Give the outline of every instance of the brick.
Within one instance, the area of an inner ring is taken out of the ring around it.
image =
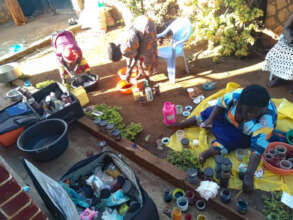
[[[17,215],[10,219],[13,220],[21,220],[30,219],[35,213],[36,215],[36,211],[37,213],[39,209],[32,201],[31,205],[30,205],[24,209]]]
[[[283,0],[277,0],[277,4],[275,5],[277,5],[277,9],[279,10],[283,8],[287,5],[287,2]]]
[[[40,212],[40,213],[36,215],[36,216],[31,219],[33,220],[47,220],[48,219],[44,213],[42,212]]]
[[[285,24],[285,23],[288,19],[290,15],[290,14],[287,8],[282,9],[281,11],[279,11],[278,15],[279,21],[282,23],[280,24]]]
[[[279,26],[273,30],[277,35],[280,35],[282,33],[283,29],[283,27],[281,26]]]
[[[1,207],[3,212],[7,215],[10,216],[12,216],[15,212],[23,207],[28,203],[30,202],[30,198],[28,196],[25,192],[22,192],[22,193],[18,195],[13,199],[3,206]]]
[[[4,181],[8,179],[9,175],[9,174],[5,167],[1,164],[0,165],[0,184]]]
[[[267,7],[267,16],[275,15],[276,13],[276,9],[275,5],[269,4]]]
[[[7,200],[12,196],[21,190],[21,188],[18,184],[14,179],[12,179],[6,183],[2,186],[0,188],[0,204],[1,204]]]
[[[275,18],[274,17],[271,17],[267,18],[265,22],[265,26],[270,29],[272,29],[277,26],[277,22]]]

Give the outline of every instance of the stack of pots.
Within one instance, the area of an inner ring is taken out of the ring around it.
[[[109,135],[113,137],[116,141],[120,141],[121,139],[121,134],[120,130],[116,129],[115,128],[114,124],[109,123],[105,120],[103,120],[99,118],[98,118],[94,120],[94,122],[100,129],[100,130]]]
[[[288,149],[284,146],[280,144],[279,144],[274,147],[269,149],[268,151],[264,153],[264,159],[270,164],[275,167],[280,168],[285,170],[289,170],[293,168],[293,150],[286,150]]]
[[[226,188],[227,188],[231,174],[232,163],[229,158],[226,158],[221,155],[217,155],[215,158],[216,166],[215,165],[216,178],[220,180],[220,186]]]

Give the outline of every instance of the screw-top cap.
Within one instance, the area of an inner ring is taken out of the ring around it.
[[[218,164],[224,163],[223,162],[224,157],[221,155],[216,155],[215,158],[215,162]]]
[[[214,173],[213,169],[209,167],[208,167],[204,169],[204,175],[207,177],[213,177]]]

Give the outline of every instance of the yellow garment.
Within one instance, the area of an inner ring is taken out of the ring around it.
[[[255,188],[260,189],[266,191],[277,191],[279,190],[287,192],[293,195],[293,175],[287,176],[280,176],[273,173],[263,167],[263,163],[261,162],[257,170],[264,168],[264,175],[260,178],[255,178]],[[278,111],[277,129],[286,132],[293,128],[293,103],[292,103],[285,99],[272,99],[276,106]],[[184,129],[185,135],[189,140],[198,139],[199,143],[198,146],[194,147],[191,140],[191,149],[195,151],[199,154],[201,152],[208,149],[211,142],[214,138],[210,131],[203,128],[194,127]],[[225,94],[230,92],[240,87],[240,85],[233,82],[229,82],[225,88],[208,97],[199,104],[193,111],[189,117],[197,116],[204,110],[208,107],[215,104],[215,100],[216,100]],[[231,160],[233,164],[231,177],[229,183],[229,188],[234,189],[242,189],[242,181],[238,177],[238,168],[241,162],[237,159],[235,155],[235,150],[226,156]],[[178,151],[182,151],[182,147],[176,138],[176,134],[173,134],[170,139],[169,147],[174,150]],[[215,166],[214,158],[209,158],[204,164],[202,168],[210,167],[214,168]],[[243,160],[247,165],[249,158],[249,154]]]

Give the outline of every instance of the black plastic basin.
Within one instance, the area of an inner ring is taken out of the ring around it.
[[[67,133],[68,127],[67,123],[63,120],[59,119],[47,119],[49,120],[42,121],[35,124],[24,131],[19,137],[17,141],[17,146],[20,150],[29,154],[34,160],[42,162],[48,161],[53,159],[61,155],[65,151],[68,146],[68,138]]]

